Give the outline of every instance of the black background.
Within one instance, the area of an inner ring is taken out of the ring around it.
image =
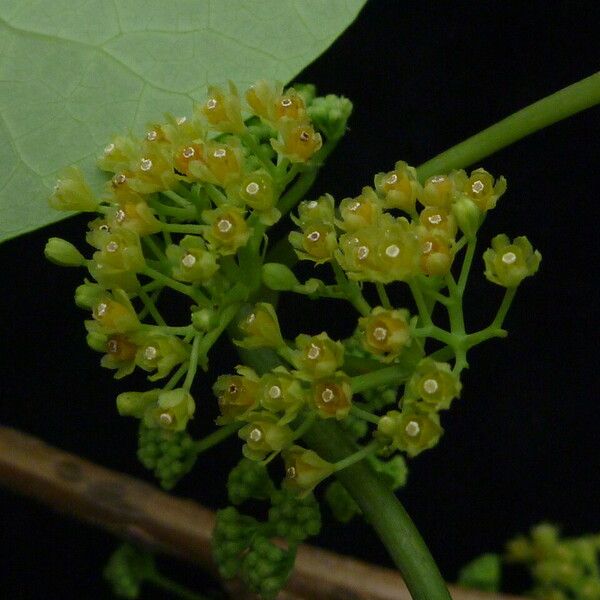
[[[409,485],[400,495],[447,578],[454,578],[459,566],[482,551],[500,550],[507,538],[544,519],[559,522],[570,535],[600,530],[597,360],[598,304],[598,119],[597,108],[546,129],[480,162],[490,173],[506,175],[510,189],[490,215],[481,234],[482,249],[496,233],[525,234],[544,255],[540,274],[524,283],[507,320],[509,339],[490,342],[472,352],[461,398],[442,419],[446,433],[438,447],[412,461]],[[371,1],[346,33],[297,79],[318,84],[320,92],[346,94],[356,105],[349,132],[320,177],[314,194],[329,191],[338,199],[359,193],[377,171],[390,169],[398,158],[416,165],[522,107],[598,70],[596,2],[413,2]],[[86,347],[82,320],[87,316],[74,307],[71,294],[83,274],[49,265],[41,255],[46,238],[53,235],[81,241],[87,217],[79,217],[0,246],[2,338],[0,421],[102,464],[150,480],[135,458],[136,423],[117,416],[113,398],[124,389],[143,389],[143,378],[117,383],[98,364],[98,356]],[[99,572],[116,542],[106,533],[52,513],[37,504],[2,490],[0,494],[1,597],[24,599],[109,597]],[[225,475],[239,455],[239,443],[234,440],[202,458],[176,491],[215,508],[223,505]],[[285,333],[318,332],[330,322],[334,333],[347,333],[354,317],[335,303],[326,303],[321,310],[283,298],[289,317],[283,317]],[[328,523],[317,543],[388,565],[384,550],[365,524],[343,525]],[[493,315],[502,291],[482,279],[482,261],[476,261],[467,312],[471,326],[482,325]],[[214,401],[207,380],[195,389],[200,409],[194,425],[197,435],[210,431]],[[230,370],[236,360],[225,343],[214,352],[214,372]],[[189,584],[203,585],[200,577],[192,567],[163,563]]]

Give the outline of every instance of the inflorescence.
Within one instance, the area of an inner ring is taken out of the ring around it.
[[[296,543],[319,530],[320,516],[312,491],[322,480],[364,458],[396,489],[407,479],[404,455],[413,457],[437,444],[442,434],[440,415],[459,396],[469,348],[488,339],[505,335],[502,324],[519,283],[537,270],[541,257],[525,237],[496,236],[483,255],[486,278],[507,290],[488,328],[467,333],[462,303],[482,221],[506,190],[506,181],[480,169],[439,174],[421,181],[415,168],[399,161],[391,171],[376,174],[373,186],[337,203],[331,195],[304,200],[321,164],[344,133],[351,110],[350,101],[336,96],[316,97],[311,85],[287,89],[262,81],[247,89],[243,102],[233,84],[226,91],[213,86],[205,103],[195,108],[193,117],[168,117],[166,122],[150,124],[143,138],[115,136],[98,162],[112,177],[103,192],[96,196],[75,167],[68,170],[56,185],[50,204],[60,210],[97,212],[85,238],[94,251],[87,259],[70,243],[53,237],[47,244],[46,256],[60,265],[86,267],[90,277],[75,291],[76,304],[92,313],[85,323],[90,347],[103,354],[101,364],[121,378],[140,368],[160,387],[121,393],[116,400],[119,413],[140,419],[140,459],[169,488],[192,467],[198,453],[237,430],[245,459],[231,474],[228,490],[235,505],[249,498],[270,499],[272,506],[267,523],[261,524],[231,507],[220,513],[215,534],[215,554],[223,576],[241,575],[250,587],[271,598],[284,583],[291,568]],[[334,340],[325,332],[299,335],[290,342],[280,328],[275,306],[264,301],[265,286],[273,291],[346,301],[356,310],[355,333],[347,340]],[[214,384],[222,429],[197,442],[185,430],[196,409],[192,389],[198,366],[207,369],[209,351],[223,333],[235,330],[236,343],[248,364],[237,365],[235,374],[220,375]],[[332,283],[314,277],[301,283],[288,265],[276,260],[281,253],[269,246],[268,228],[297,206],[289,241],[298,259],[328,266]],[[333,464],[302,444],[303,435],[320,419],[336,420],[357,444],[357,453]],[[341,485],[332,482],[325,496],[335,515],[346,521],[361,510]],[[190,309],[182,324],[167,324],[161,312],[166,288],[186,296]],[[281,489],[276,488],[263,468],[279,454],[286,466]],[[439,308],[447,313],[449,328],[436,324]],[[265,369],[252,359],[262,355],[271,357]],[[411,296],[396,306],[403,285]]]

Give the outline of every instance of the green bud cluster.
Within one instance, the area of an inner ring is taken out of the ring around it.
[[[196,445],[192,438],[184,431],[167,431],[160,429],[148,427],[141,422],[139,430],[137,457],[146,468],[152,471],[162,487],[167,490],[172,489],[181,478],[189,472],[195,463],[197,455]]]
[[[561,538],[558,527],[550,524],[541,524],[532,528],[529,536],[518,536],[507,544],[506,560],[511,563],[520,563],[526,565],[535,584],[529,595],[540,600],[566,600],[570,599],[583,600],[595,600],[600,598],[600,536],[584,536],[576,538]]]
[[[262,500],[270,498],[274,490],[274,487],[265,465],[242,457],[240,462],[230,471],[227,482],[227,488],[229,500],[235,505],[241,504],[247,500],[251,499]]]
[[[146,580],[155,572],[155,567],[154,560],[151,554],[143,551],[127,543],[121,545],[110,557],[104,570],[104,577],[111,587],[114,595],[122,598],[135,599],[139,597],[142,584]]]
[[[286,489],[273,491],[271,498],[271,507],[268,514],[268,520],[277,536],[292,542],[300,542],[311,536],[317,535],[321,528],[321,517],[319,505],[313,494],[309,494],[302,498]]]
[[[265,529],[265,524],[261,524],[253,518],[241,514],[232,506],[217,512],[217,520],[213,535],[213,555],[222,577],[228,580],[239,575],[251,590],[259,594],[265,600],[274,599],[287,580],[293,567],[296,549],[295,544],[287,549],[281,548],[270,540]]]

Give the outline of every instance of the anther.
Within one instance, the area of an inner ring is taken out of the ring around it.
[[[113,253],[117,251],[119,247],[118,243],[114,241],[110,241],[106,246],[106,251],[110,253]]]
[[[182,262],[183,266],[189,268],[193,267],[196,262],[196,257],[193,255],[188,253],[184,255],[184,256],[181,260],[181,264]]]
[[[233,225],[228,219],[222,218],[217,223],[217,229],[222,233],[227,233],[232,229]]]
[[[432,215],[428,217],[428,220],[431,224],[436,225],[440,224],[442,221],[442,215],[438,213]]]
[[[104,154],[107,155],[113,152],[115,148],[115,144],[113,143],[109,143],[104,149]]]
[[[312,242],[316,242],[320,239],[321,235],[318,231],[313,231],[307,235],[307,239]]]
[[[321,397],[323,401],[323,402],[328,403],[334,400],[335,399],[335,395],[334,391],[329,388],[325,388],[325,390],[321,393]]]
[[[105,303],[99,303],[96,308],[96,312],[97,316],[101,317],[105,315],[109,306]]]
[[[213,152],[213,156],[216,158],[223,158],[226,156],[227,152],[224,148],[218,148]]]
[[[149,171],[152,168],[153,164],[151,160],[146,158],[145,158],[141,160],[140,165],[140,169],[145,172]]]
[[[305,142],[309,141],[310,137],[310,136],[307,131],[302,131],[299,137],[301,141]]]
[[[174,419],[173,418],[169,413],[161,413],[159,416],[159,420],[160,424],[164,426],[168,426],[172,424]]]
[[[481,180],[477,180],[472,184],[471,188],[473,192],[477,194],[482,192],[483,191],[485,186],[483,182]]]
[[[188,159],[194,156],[195,155],[195,151],[193,147],[186,147],[182,152],[182,154],[184,158]]]
[[[419,425],[416,421],[412,420],[406,425],[405,430],[406,434],[411,437],[415,437],[418,436],[421,431],[421,429]]]
[[[392,258],[396,258],[400,254],[400,250],[398,246],[394,244],[392,244],[385,249],[385,253],[388,257]]]
[[[357,256],[359,260],[363,260],[367,258],[369,254],[369,248],[366,246],[360,246],[357,250]]]
[[[216,108],[217,106],[217,100],[214,98],[210,98],[206,103],[206,107],[210,110],[212,110]]]
[[[281,397],[282,391],[280,387],[276,385],[272,385],[268,391],[268,395],[273,399],[277,399],[277,398]]]
[[[516,253],[512,252],[506,252],[502,257],[502,262],[507,265],[511,265],[515,263],[517,259]]]
[[[116,213],[115,218],[116,216],[116,220],[118,223],[122,223],[124,220],[126,216],[125,212],[121,209],[119,209]]]
[[[257,194],[259,192],[260,188],[259,184],[255,182],[250,182],[246,187],[245,189],[248,194],[253,195]]]
[[[260,441],[263,436],[262,431],[258,428],[253,428],[249,434],[249,437],[251,441],[256,442]]]
[[[437,381],[431,378],[424,381],[423,386],[424,391],[428,394],[433,394],[439,389],[439,385]]]
[[[157,139],[158,135],[158,133],[154,130],[149,130],[146,135],[146,139],[149,141],[154,141]]]
[[[307,353],[307,357],[312,360],[315,360],[320,356],[321,352],[320,348],[316,345],[315,344],[311,344],[309,348]]]
[[[373,331],[373,336],[376,340],[380,341],[384,341],[387,337],[388,333],[387,329],[383,327],[376,327]]]
[[[154,360],[158,355],[158,350],[153,346],[147,346],[144,351],[143,354],[145,359],[148,360]]]
[[[291,466],[289,467],[288,467],[286,471],[286,475],[288,479],[294,479],[296,476],[296,471],[295,467]]]

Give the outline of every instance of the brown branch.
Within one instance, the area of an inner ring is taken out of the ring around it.
[[[110,470],[48,445],[33,437],[7,427],[0,427],[0,484],[12,490],[33,498],[58,510],[104,528],[121,538],[135,542],[153,550],[177,556],[198,564],[205,570],[217,574],[216,568],[211,558],[210,539],[215,520],[214,513],[192,501],[171,496],[146,483]],[[400,576],[394,570],[386,569],[303,544],[299,549],[295,569],[285,591],[280,594],[279,600],[410,600],[410,596]],[[513,596],[491,594],[450,587],[454,600],[518,600]],[[247,596],[242,590],[229,587],[232,596],[241,600]]]

